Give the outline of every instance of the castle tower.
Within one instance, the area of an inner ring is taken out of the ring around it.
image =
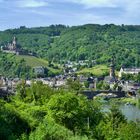
[[[115,68],[114,59],[114,55],[111,60],[110,69],[110,77],[116,78],[115,77]]]

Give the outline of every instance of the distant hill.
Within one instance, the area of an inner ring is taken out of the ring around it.
[[[140,67],[140,26],[126,25],[117,26],[113,24],[100,25],[94,24],[86,24],[88,25],[76,26],[69,27],[62,25],[52,25],[48,27],[42,27],[32,28],[20,27],[19,29],[15,29],[11,30],[11,29],[1,32],[0,33],[0,45],[3,45],[11,40],[13,36],[17,36],[18,42],[23,48],[36,53],[39,57],[47,59],[54,62],[62,63],[67,60],[77,61],[78,60],[95,60],[97,64],[109,64],[110,59],[112,55],[115,55],[116,61],[116,66],[118,70],[122,64],[127,67],[131,67],[135,66]]]

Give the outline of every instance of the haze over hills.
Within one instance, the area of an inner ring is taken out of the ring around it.
[[[140,66],[140,44],[139,40],[140,36],[140,26],[128,25],[123,25],[119,26],[112,24],[101,25],[95,24],[86,24],[88,25],[74,26],[70,27],[63,25],[53,25],[46,27],[27,28],[24,26],[22,26],[18,29],[10,29],[0,32],[0,45],[3,46],[12,40],[13,36],[16,36],[18,44],[26,50],[36,53],[38,57],[44,58],[50,61],[61,63],[68,60],[74,61],[81,60],[95,60],[97,64],[108,64],[112,54],[115,54],[116,62],[118,69],[122,64],[127,67]]]

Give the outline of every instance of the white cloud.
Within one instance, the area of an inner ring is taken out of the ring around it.
[[[44,0],[19,0],[21,1],[17,1],[17,6],[20,7],[28,7],[26,8],[35,7],[41,7],[46,6],[49,4]]]
[[[122,14],[124,15],[120,15],[124,18],[129,17],[139,17],[140,15],[140,0],[59,0],[56,2],[65,2],[74,3],[79,5],[83,5],[86,9],[99,8],[114,8],[115,11],[115,7],[117,11],[117,8],[124,11],[123,12]],[[53,1],[55,0],[51,0],[49,1]]]
[[[116,7],[116,3],[114,2],[117,0],[57,0],[60,2],[69,2],[78,4],[83,5],[87,8],[98,7]]]
[[[126,15],[128,16],[137,17],[138,16],[139,18],[140,14],[140,10],[139,12],[140,6],[140,1],[138,0],[128,1],[130,0],[127,1],[128,0],[124,0],[127,2],[125,3]]]
[[[69,2],[67,3],[73,3],[77,4],[82,5],[87,8],[95,8],[93,7],[102,8],[104,7],[109,8],[121,8],[129,12],[129,11],[132,12],[137,10],[138,12],[140,8],[140,0],[56,0],[58,1],[54,0],[47,0],[51,3],[52,1],[57,3],[58,2],[65,3]]]

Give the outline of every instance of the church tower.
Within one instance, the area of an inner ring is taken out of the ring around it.
[[[111,60],[110,69],[110,77],[116,78],[115,77],[115,68],[114,59],[114,55]]]
[[[13,49],[16,49],[17,42],[16,41],[16,37],[14,36],[12,44],[13,45]]]

